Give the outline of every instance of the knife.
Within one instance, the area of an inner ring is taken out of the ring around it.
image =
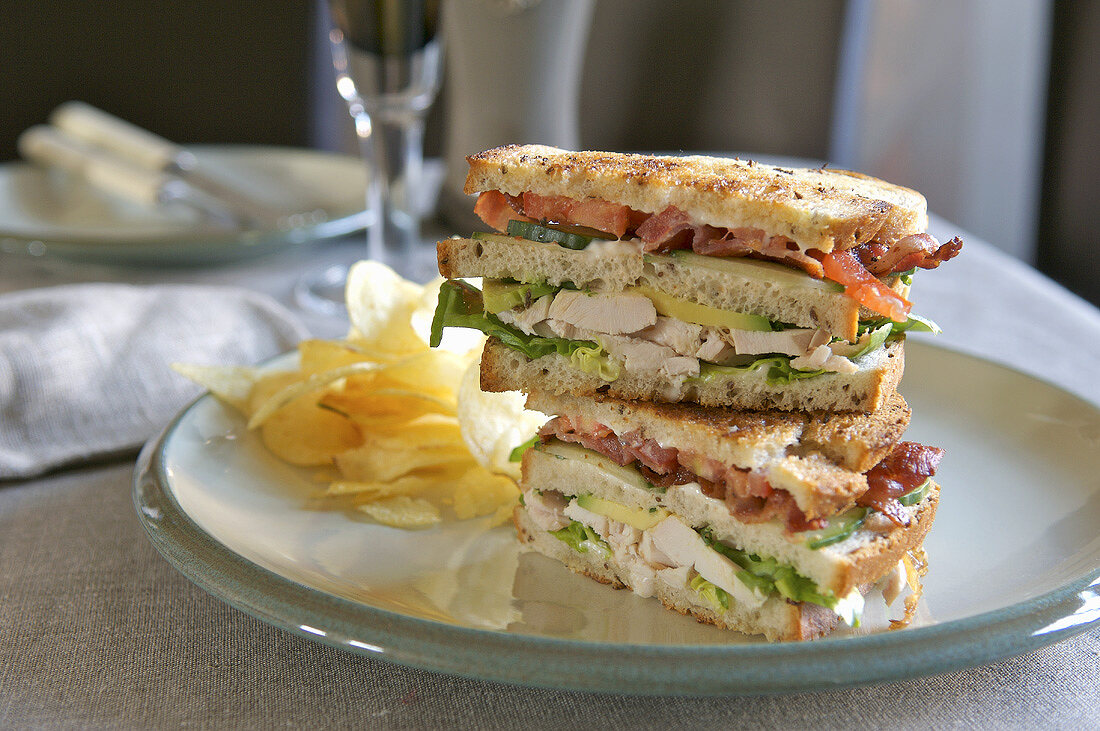
[[[204,164],[189,150],[151,132],[85,103],[71,100],[56,108],[50,118],[52,124],[72,137],[105,149],[141,168],[178,177],[195,189],[217,199],[250,225],[265,229],[285,227],[289,212],[278,208],[258,199],[244,191],[212,167]]]
[[[59,168],[84,178],[92,185],[100,189],[146,206],[179,203],[195,208],[218,224],[239,229],[243,222],[240,216],[217,199],[177,177],[134,165],[45,125],[36,125],[23,132],[17,142],[18,151],[25,159],[46,166]]]

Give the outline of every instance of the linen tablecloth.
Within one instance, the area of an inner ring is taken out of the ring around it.
[[[1100,721],[1100,630],[1024,656],[940,676],[862,688],[768,697],[651,698],[531,689],[440,675],[351,654],[292,636],[230,608],[191,584],[156,553],[143,534],[131,503],[132,465],[125,463],[73,469],[30,481],[0,483],[0,727],[103,728],[163,727],[566,728],[708,727],[713,728],[1096,728]],[[921,312],[944,326],[943,343],[1038,374],[1100,405],[1100,386],[1092,378],[1100,361],[1100,312],[977,239],[935,220],[933,230],[941,238],[959,233],[966,239],[965,255],[934,273],[918,276],[914,294]],[[263,261],[208,270],[166,271],[87,270],[42,262],[0,261],[0,291],[75,281],[181,281],[246,285],[289,303],[292,283],[313,262],[356,259],[362,244],[350,243],[284,253]],[[343,331],[342,322],[306,318],[317,334],[331,336]]]

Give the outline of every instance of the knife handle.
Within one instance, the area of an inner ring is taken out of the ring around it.
[[[166,171],[173,166],[187,168],[186,158],[190,156],[182,147],[144,129],[80,101],[69,101],[56,108],[49,119],[53,125],[69,134],[90,144],[105,148],[139,166],[153,170]]]
[[[84,178],[92,185],[105,191],[145,205],[152,206],[162,202],[164,189],[171,178],[167,175],[138,167],[100,152],[45,125],[38,125],[28,129],[19,137],[17,145],[20,153],[26,159],[46,166],[60,168]]]

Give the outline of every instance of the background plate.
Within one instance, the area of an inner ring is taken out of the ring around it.
[[[211,226],[193,211],[181,206],[146,207],[102,193],[77,178],[24,163],[0,164],[0,253],[72,258],[113,263],[152,264],[187,264],[234,260],[264,254],[286,246],[349,234],[365,228],[365,169],[360,159],[311,150],[260,146],[196,146],[190,148],[203,164],[215,166],[259,199],[286,210],[299,212],[285,229],[238,231]]]
[[[948,451],[936,479],[944,486],[938,519],[925,545],[931,562],[922,609],[911,629],[883,632],[884,614],[871,612],[861,630],[844,629],[820,641],[774,645],[704,625],[664,610],[658,603],[600,585],[540,556],[519,552],[510,527],[487,530],[479,520],[447,524],[428,531],[403,532],[339,513],[305,511],[300,505],[312,487],[307,474],[272,459],[238,418],[209,396],[195,402],[143,453],[135,483],[135,504],[152,542],[186,576],[225,601],[265,621],[311,639],[429,669],[506,682],[588,690],[696,694],[777,692],[873,683],[952,670],[1025,652],[1077,633],[1100,620],[1100,412],[1095,406],[1016,371],[909,339],[904,393],[915,413],[906,438],[944,447]]]

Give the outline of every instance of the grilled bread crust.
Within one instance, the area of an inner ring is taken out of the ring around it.
[[[823,607],[806,603],[791,603],[774,596],[758,607],[747,607],[732,601],[729,611],[718,614],[689,588],[675,588],[661,581],[656,581],[656,597],[666,608],[694,618],[700,622],[748,634],[765,635],[769,641],[790,641],[814,639],[828,633],[837,623],[837,616]],[[521,544],[561,563],[574,572],[591,578],[617,589],[632,588],[630,574],[612,558],[606,560],[593,552],[579,553],[533,523],[524,508],[517,507],[513,517]]]
[[[926,231],[928,221],[926,199],[915,191],[854,172],[824,169],[787,169],[746,160],[697,156],[675,157],[604,152],[572,152],[539,145],[510,145],[485,151],[467,158],[470,168],[464,189],[467,194],[496,190],[513,196],[529,191],[544,196],[564,196],[576,199],[599,198],[648,213],[658,213],[671,205],[687,213],[696,223],[728,228],[755,228],[792,239],[802,250],[817,249],[825,253],[871,241],[892,244],[905,236]]]
[[[637,285],[645,285],[676,297],[719,309],[762,315],[772,320],[810,328],[820,328],[846,340],[855,340],[859,317],[878,317],[844,294],[842,288],[781,265],[745,260],[755,269],[773,274],[775,278],[752,276],[709,268],[684,266],[673,257],[660,255],[643,256],[641,250],[624,244],[618,251],[594,255],[590,252],[573,250],[551,243],[542,243],[507,237],[492,237],[483,239],[446,239],[437,243],[437,258],[440,274],[447,279],[461,277],[512,278],[524,281],[546,281],[555,286],[568,282],[578,287],[613,292]],[[903,286],[896,277],[893,286],[900,290]]]
[[[524,455],[522,484],[525,489],[555,490],[566,495],[588,494],[637,509],[664,508],[694,528],[709,526],[717,538],[740,549],[777,559],[795,567],[798,572],[839,596],[845,596],[852,588],[875,583],[892,570],[907,551],[921,545],[934,520],[941,490],[934,483],[922,502],[903,510],[912,522],[907,526],[896,526],[883,516],[874,515],[864,524],[869,530],[860,530],[843,542],[811,550],[796,535],[793,540],[780,521],[745,522],[734,516],[724,502],[704,496],[696,485],[671,486],[662,493],[623,480],[618,470],[606,470],[598,460],[563,458],[545,449],[531,449]]]
[[[527,408],[549,414],[593,419],[620,435],[633,432],[644,438],[656,440],[663,447],[691,451],[742,469],[755,469],[770,461],[789,454],[805,456],[817,453],[841,468],[864,473],[887,455],[908,426],[912,412],[900,394],[893,392],[880,409],[870,413],[789,412],[781,411],[746,411],[723,408],[703,408],[697,405],[627,401],[600,395],[584,398],[571,394],[556,394],[535,389],[527,395]]]
[[[666,402],[692,402],[703,406],[742,409],[798,411],[872,412],[881,407],[896,389],[904,368],[903,342],[898,340],[862,357],[858,362],[862,369],[853,374],[826,373],[812,378],[794,380],[788,384],[767,385],[765,369],[759,369],[734,380],[714,383],[685,383],[681,388],[669,378],[656,374],[623,371],[618,380],[608,383],[595,374],[572,367],[567,357],[554,353],[532,360],[494,338],[488,338],[481,359],[481,389],[489,392],[543,390],[556,394],[574,394],[580,396],[608,395],[616,398]]]

